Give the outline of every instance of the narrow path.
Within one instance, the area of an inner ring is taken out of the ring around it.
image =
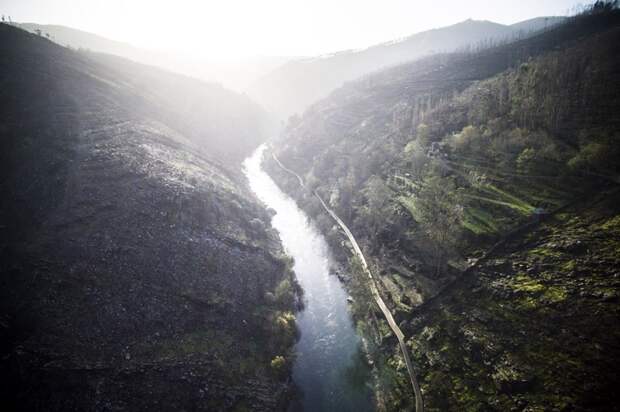
[[[401,352],[405,361],[408,372],[415,397],[415,412],[424,412],[423,400],[421,392],[405,342],[404,335],[394,319],[390,311],[380,295],[373,276],[368,266],[365,258],[356,240],[351,232],[344,222],[340,219],[332,209],[328,207],[315,190],[312,194],[319,200],[322,206],[341,228],[344,232],[352,245],[355,253],[360,260],[364,271],[370,280],[369,285],[374,299],[381,310],[392,331],[398,340]],[[279,160],[273,151],[271,156],[282,169],[296,177],[302,187],[306,189],[303,180],[298,174],[284,166]]]

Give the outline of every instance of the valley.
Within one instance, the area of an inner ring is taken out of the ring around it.
[[[532,16],[505,9],[506,24],[468,18],[461,9],[454,23],[362,49],[312,57],[247,57],[229,68],[217,66],[202,50],[188,57],[149,50],[58,24],[18,24],[3,16],[0,25],[0,409],[10,411],[342,411],[363,412],[522,411],[526,412],[617,411],[620,358],[620,75],[620,4],[616,1],[598,1],[561,16]],[[191,46],[247,47],[270,30],[251,32],[252,20],[233,12],[214,38],[205,38],[209,19],[190,30],[184,20],[167,19],[160,38],[141,17],[134,24],[158,39],[184,38]],[[175,11],[227,13],[224,5],[188,5]],[[296,32],[314,19],[285,21],[294,45]],[[330,16],[307,37],[318,47]],[[217,74],[236,84],[209,82]],[[431,18],[436,8],[417,7]],[[272,16],[272,30],[283,21]]]

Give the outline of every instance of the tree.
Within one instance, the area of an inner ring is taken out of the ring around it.
[[[518,155],[516,162],[517,166],[517,170],[521,173],[528,173],[532,172],[533,168],[533,164],[536,158],[536,152],[531,147],[527,147]]]
[[[427,156],[426,149],[421,147],[421,146],[417,140],[410,140],[404,149],[404,156],[406,160],[406,166],[408,170],[414,177],[418,177],[422,176],[428,162],[429,162],[429,158]]]
[[[360,216],[365,224],[371,236],[377,235],[381,228],[386,226],[386,220],[388,220],[389,214],[388,206],[392,197],[392,192],[382,179],[376,176],[372,176],[367,182],[363,190],[363,193],[366,199],[366,205],[363,206],[360,212]]]
[[[286,359],[282,356],[280,355],[276,355],[271,361],[271,366],[272,370],[275,374],[279,376],[283,376],[287,371],[287,363]]]
[[[619,8],[620,4],[619,0],[598,0],[591,6],[590,13],[593,14],[603,12],[608,12]]]
[[[442,178],[436,175],[429,175],[425,179],[419,192],[414,200],[414,217],[420,225],[432,243],[435,275],[439,275],[442,267],[450,253],[455,250],[461,231],[461,223],[463,215],[463,210],[454,181],[450,178]]]
[[[296,297],[294,288],[292,283],[290,279],[285,278],[278,284],[274,292],[275,301],[282,307],[289,307],[293,305]]]
[[[429,126],[423,123],[422,123],[417,126],[416,133],[416,139],[421,147],[424,148],[428,147],[430,143],[431,133],[430,135],[430,130]]]
[[[355,187],[355,178],[353,172],[349,171],[345,176],[340,178],[337,185],[338,189],[337,204],[335,205],[337,209],[345,219],[346,221],[350,221],[352,217],[352,202],[354,197]]]
[[[461,132],[453,135],[450,141],[450,145],[455,151],[460,152],[466,151],[472,149],[478,149],[480,142],[482,136],[479,129],[474,126],[469,125],[464,127]]]
[[[567,162],[569,168],[578,173],[592,174],[617,180],[618,169],[617,164],[617,160],[620,151],[616,148],[617,146],[605,141],[590,141],[582,144],[578,153]]]

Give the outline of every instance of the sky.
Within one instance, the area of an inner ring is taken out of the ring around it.
[[[12,21],[64,25],[87,31],[149,49],[182,51],[207,56],[230,57],[255,56],[314,56],[342,50],[364,48],[371,45],[407,36],[421,31],[453,24],[470,18],[508,24],[539,16],[564,15],[581,2],[573,0],[292,0],[184,0],[167,1],[147,0],[0,0],[0,14],[11,15]]]

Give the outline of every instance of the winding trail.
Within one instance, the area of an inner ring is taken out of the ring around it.
[[[401,352],[405,361],[408,372],[415,397],[415,412],[424,412],[424,406],[421,392],[405,342],[404,335],[394,319],[390,311],[380,295],[373,276],[368,266],[365,258],[355,238],[352,233],[346,225],[331,208],[330,209],[316,191],[312,191],[313,195],[319,200],[322,206],[341,228],[352,245],[355,253],[361,262],[364,271],[370,280],[369,285],[374,299],[381,310],[390,328],[398,340]],[[302,188],[307,189],[302,178],[298,174],[284,166],[279,160],[272,150],[272,157],[280,168],[296,177]]]

